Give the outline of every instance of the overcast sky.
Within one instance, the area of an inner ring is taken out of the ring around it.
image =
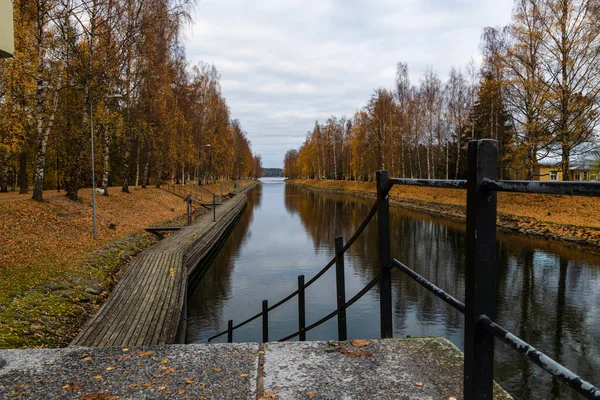
[[[194,64],[202,60],[215,65],[220,72],[222,89],[231,111],[232,118],[238,118],[252,143],[253,151],[262,155],[264,167],[281,167],[285,152],[300,145],[316,120],[323,122],[331,115],[351,117],[355,111],[364,106],[377,87],[393,88],[397,61],[408,62],[412,83],[418,83],[427,66],[432,66],[444,80],[451,66],[464,68],[472,57],[478,64],[480,59],[478,48],[482,27],[504,25],[509,23],[513,0],[253,0],[199,0],[194,16],[194,24],[187,32],[185,41],[188,59]]]

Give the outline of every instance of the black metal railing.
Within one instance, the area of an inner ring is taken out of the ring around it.
[[[324,268],[305,284],[303,275],[298,277],[298,289],[271,307],[265,299],[261,312],[234,326],[232,320],[228,321],[228,329],[211,337],[209,341],[226,334],[229,342],[233,341],[233,331],[262,316],[263,342],[268,342],[268,313],[298,295],[299,330],[279,340],[284,341],[297,337],[302,341],[306,339],[307,332],[334,317],[338,316],[338,340],[347,340],[346,310],[379,282],[380,300],[380,334],[383,339],[393,337],[392,310],[391,270],[395,267],[449,305],[464,314],[464,398],[468,400],[477,399],[493,399],[493,377],[494,337],[499,339],[559,380],[588,399],[600,399],[600,390],[568,369],[494,322],[495,316],[495,278],[497,265],[496,244],[497,192],[561,194],[600,197],[600,182],[551,182],[507,181],[497,179],[497,141],[488,139],[468,142],[468,180],[434,180],[390,178],[387,171],[377,171],[377,200],[366,218],[349,241],[344,246],[342,237],[335,237],[335,256]],[[395,184],[457,189],[466,189],[467,209],[465,299],[464,303],[443,290],[391,256],[391,242],[389,208],[389,191]],[[377,212],[379,269],[377,276],[346,303],[344,280],[344,254],[362,232],[373,217]],[[305,290],[335,264],[336,271],[337,309],[309,326],[305,326]]]

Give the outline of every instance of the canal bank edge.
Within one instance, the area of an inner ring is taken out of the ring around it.
[[[78,398],[169,398],[174,395],[202,398],[264,399],[269,398],[303,399],[308,398],[339,399],[377,398],[382,399],[415,398],[462,398],[463,372],[463,357],[461,352],[445,338],[425,338],[383,339],[340,342],[308,342],[217,344],[172,345],[124,348],[120,347],[13,350],[0,350],[0,398],[15,395],[36,399],[61,397]],[[512,399],[510,395],[495,384],[494,398],[498,400]]]
[[[540,221],[533,217],[525,217],[497,212],[497,226],[504,231],[513,233],[522,234],[553,240],[569,246],[583,246],[589,251],[596,254],[600,254],[600,229],[575,225],[569,225]],[[458,220],[466,220],[466,206],[406,198],[399,199],[390,196],[390,202],[392,206],[404,208],[410,210],[448,217]],[[375,191],[371,191],[332,188],[328,188],[308,183],[307,180],[286,179],[286,183],[318,192],[346,195],[372,200],[376,199]],[[559,234],[555,233],[557,227],[568,231],[568,234]],[[336,181],[338,185],[344,182]]]
[[[148,248],[133,260],[120,281],[98,312],[87,322],[75,339],[71,342],[71,346],[102,346],[136,344],[143,345],[173,343],[180,335],[180,320],[185,310],[185,303],[188,275],[215,244],[223,231],[231,223],[235,223],[239,214],[245,209],[246,200],[245,189],[217,208],[217,220],[214,224],[212,213],[204,213],[192,225],[184,227],[179,231]],[[154,311],[152,302],[159,302],[155,306],[160,311]],[[183,239],[180,246],[178,239]],[[157,332],[150,332],[153,328]]]

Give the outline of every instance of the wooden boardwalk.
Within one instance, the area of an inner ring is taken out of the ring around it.
[[[185,307],[188,277],[193,274],[195,270],[223,235],[237,219],[247,204],[246,194],[240,193],[216,208],[216,222],[213,222],[213,212],[206,212],[190,225],[182,228],[137,256],[129,266],[119,283],[97,313],[85,326],[72,342],[70,346],[144,346],[170,344],[176,342],[181,323],[185,318]]]

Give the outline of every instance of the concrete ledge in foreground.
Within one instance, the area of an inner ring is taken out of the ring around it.
[[[168,398],[211,399],[435,399],[462,398],[462,353],[447,340],[440,338],[412,338],[341,342],[303,342],[255,344],[171,345],[124,349],[120,347],[17,350],[0,350],[0,398],[65,399],[164,399]],[[511,399],[498,387],[495,394],[495,399]]]

